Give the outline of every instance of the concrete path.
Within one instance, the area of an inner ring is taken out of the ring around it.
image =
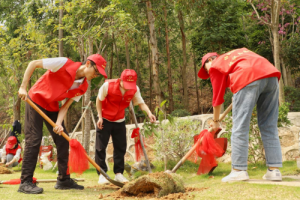
[[[296,187],[300,187],[300,176],[283,176],[283,181],[271,181],[260,179],[251,179],[248,181],[247,181],[248,183],[257,184],[265,184],[276,185],[291,186]],[[293,181],[284,181],[285,178],[294,179]]]

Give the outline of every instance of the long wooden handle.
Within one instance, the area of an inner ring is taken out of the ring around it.
[[[200,139],[198,139],[196,143],[193,146],[187,153],[176,165],[172,170],[172,171],[174,174],[177,170],[186,160],[194,151],[198,145],[202,142],[202,138]],[[222,114],[219,119],[221,121],[225,118],[227,114],[231,111],[232,107],[232,102],[228,107]],[[212,132],[214,130],[211,128],[209,128],[208,132]],[[222,130],[220,129],[217,131],[219,132]]]
[[[146,151],[143,140],[143,138],[142,134],[139,134],[139,136],[142,148],[145,158],[147,166],[149,173],[152,173],[152,168],[151,170],[150,164]],[[134,110],[134,108],[132,102],[130,102],[130,108],[133,118],[136,128],[138,128],[138,126],[136,116]]]
[[[104,176],[107,180],[116,185],[122,187],[124,186],[124,184],[113,180],[103,171],[97,163],[88,156],[86,152],[85,153],[85,154],[89,162]],[[26,102],[31,106],[53,127],[54,127],[57,125],[42,111],[28,98],[27,97]],[[62,132],[61,134],[69,143],[71,139],[70,138],[65,132]]]

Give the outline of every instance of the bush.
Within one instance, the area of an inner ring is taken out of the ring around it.
[[[201,121],[195,120],[185,119],[187,120],[182,120],[178,119],[174,119],[173,124],[168,123],[162,124],[157,132],[157,136],[155,139],[155,147],[158,158],[162,158],[165,154],[169,160],[177,160],[185,155],[192,146],[194,142],[193,136],[200,133],[201,129]]]
[[[182,109],[177,109],[175,110],[170,114],[174,117],[182,117],[189,116],[192,114],[187,111],[188,110]]]
[[[284,87],[285,101],[289,103],[289,110],[293,112],[299,112],[300,110],[300,88],[288,87]]]

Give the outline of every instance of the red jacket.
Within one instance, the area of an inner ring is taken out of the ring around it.
[[[69,90],[73,84],[75,79],[77,69],[81,66],[81,62],[73,62],[72,60],[68,59],[66,63],[56,72],[52,72],[49,70],[38,80],[30,90],[29,93],[30,98],[36,103],[48,111],[56,112],[59,111],[59,104],[58,102],[63,100],[66,98],[74,98],[72,97],[83,95],[86,91],[88,87],[88,84],[85,78],[83,82],[77,89]]]
[[[22,148],[21,147],[18,143],[18,148],[14,149],[10,149],[8,148],[4,149],[6,150],[6,155],[10,154],[15,155],[16,155],[17,150]],[[19,164],[22,160],[22,159],[20,154],[20,160],[19,158],[18,162]]]
[[[234,94],[249,84],[257,80],[272,77],[276,77],[280,79],[281,74],[268,60],[261,56],[245,48],[233,50],[220,56],[212,62],[212,66],[210,69],[209,73],[213,88],[213,106],[221,105],[224,101],[223,97],[224,97],[226,87],[230,87],[230,89]]]
[[[109,82],[108,90],[106,98],[102,101],[102,117],[110,121],[115,121],[121,119],[125,117],[125,110],[129,105],[137,90],[137,89],[133,90],[129,90],[125,92],[124,96],[122,96],[122,94],[119,87],[120,87],[120,79],[113,79],[115,80],[111,80],[107,81]]]

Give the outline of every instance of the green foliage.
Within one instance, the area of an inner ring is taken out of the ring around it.
[[[281,127],[290,125],[291,123],[287,116],[288,116],[289,109],[289,105],[291,105],[287,102],[283,102],[285,103],[281,103],[283,104],[279,106],[278,124],[278,127]]]
[[[284,87],[285,99],[285,101],[289,103],[289,110],[292,112],[299,112],[300,110],[300,88],[288,87]]]
[[[293,72],[299,72],[300,70],[299,65],[300,67],[300,58],[299,54],[300,50],[300,36],[299,34],[295,34],[292,38],[291,36],[288,40],[283,41],[283,45],[282,46],[283,57],[286,63]],[[299,21],[298,23],[300,23]]]
[[[248,161],[251,163],[255,164],[259,162],[265,162],[264,149],[257,121],[257,114],[256,105],[253,111],[250,122],[249,138],[248,157]],[[290,122],[287,117],[287,115],[289,111],[288,107],[289,103],[284,103],[279,107],[278,126],[278,127],[285,126],[290,124]],[[229,113],[226,118],[225,121],[227,134],[226,132],[223,136],[227,138],[230,144],[232,140],[230,140],[232,132],[232,113]]]
[[[182,157],[186,154],[193,144],[193,136],[197,134],[201,131],[201,122],[197,120],[189,120],[191,119],[182,120],[176,118],[173,124],[169,123],[164,123],[157,132],[157,135],[155,143],[155,147],[157,154],[157,158],[161,158],[166,155],[170,160],[177,160]]]
[[[224,96],[224,108],[227,108],[232,102],[233,93],[230,91],[228,92],[226,92]]]
[[[190,112],[184,109],[178,109],[174,110],[171,114],[172,116],[177,117],[181,117],[190,116],[191,115]]]

